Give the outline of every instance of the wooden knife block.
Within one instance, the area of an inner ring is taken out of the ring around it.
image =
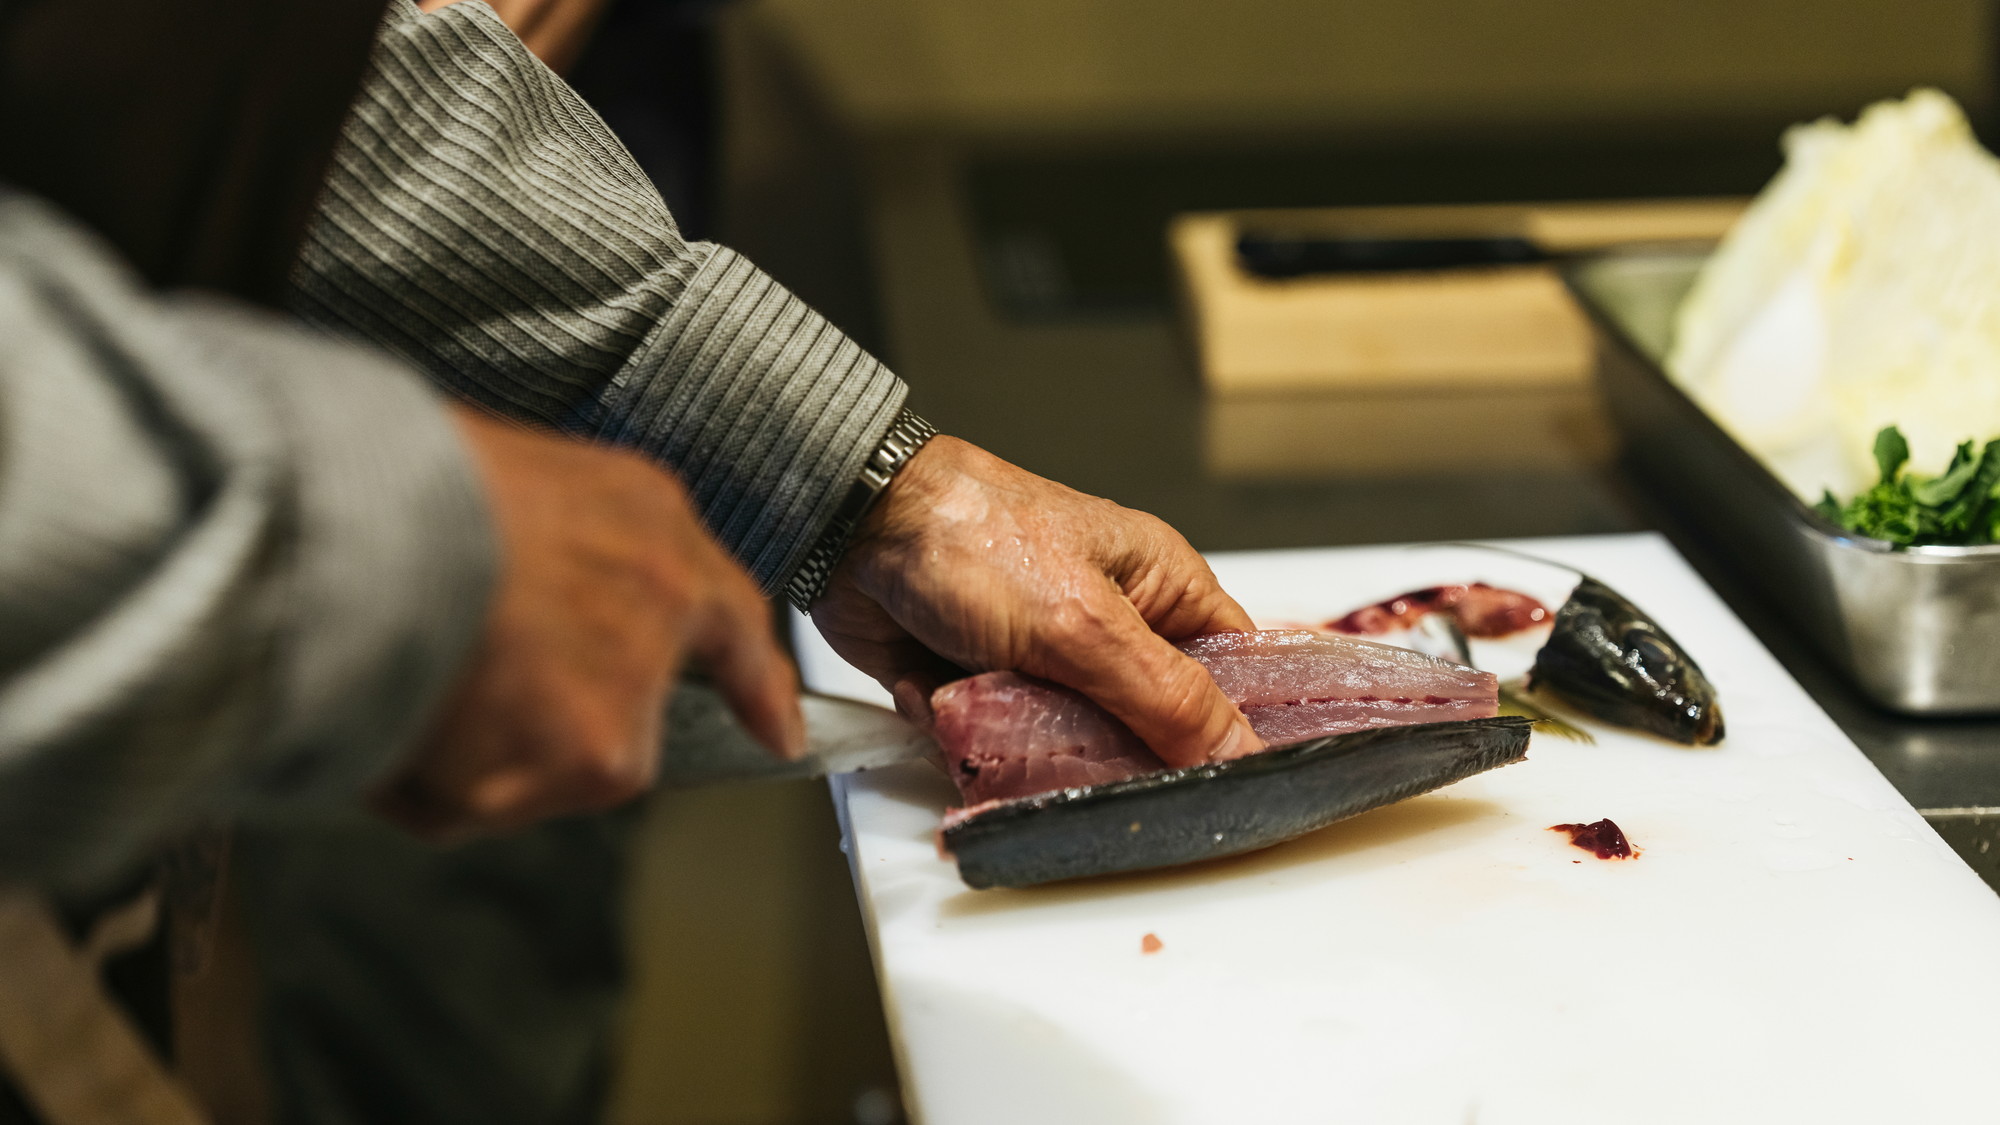
[[[1594,357],[1589,327],[1551,263],[1270,280],[1249,274],[1239,263],[1236,242],[1246,231],[1299,236],[1378,238],[1522,237],[1553,255],[1577,254],[1637,243],[1713,242],[1724,234],[1746,205],[1740,198],[1634,202],[1277,210],[1186,214],[1170,223],[1169,240],[1184,321],[1209,402],[1206,441],[1210,469],[1224,476],[1268,477],[1302,473],[1402,473],[1430,469],[1529,468],[1598,461],[1612,448],[1589,381]]]
[[[1519,237],[1558,255],[1644,242],[1715,241],[1743,209],[1740,199],[1625,203],[1367,208],[1186,214],[1171,222],[1169,239],[1186,317],[1206,387],[1218,394],[1288,390],[1426,385],[1494,387],[1577,384],[1588,375],[1591,361],[1590,331],[1551,265],[1540,264],[1269,280],[1246,273],[1237,260],[1236,240],[1247,231],[1326,237],[1396,238]]]

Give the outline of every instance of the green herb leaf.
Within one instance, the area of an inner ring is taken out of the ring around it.
[[[1880,472],[1880,478],[1883,483],[1892,482],[1903,465],[1907,462],[1909,455],[1908,443],[1897,426],[1891,425],[1878,432],[1874,444],[1874,456]]]
[[[1912,484],[1912,494],[1919,503],[1934,507],[1946,505],[1959,497],[1979,469],[1984,458],[1973,456],[1973,442],[1967,441],[1959,445],[1946,472],[1937,478]]]
[[[1909,458],[1908,443],[1895,425],[1879,431],[1873,449],[1882,480],[1842,505],[1828,492],[1815,505],[1815,510],[1849,531],[1901,547],[1925,545],[1972,545],[2000,541],[2000,438],[1989,442],[1975,454],[1973,441],[1960,444],[1944,474],[1930,479],[1901,472]]]
[[[1882,482],[1856,496],[1843,512],[1842,524],[1850,530],[1901,546],[1913,545],[1925,538],[1932,522],[1931,513],[1916,502],[1909,492],[1907,483],[1902,481]]]
[[[1974,464],[1974,470],[1965,486],[1960,489],[1951,505],[1940,514],[1940,523],[1953,542],[1968,543],[1993,540],[1992,521],[1988,513],[1995,507],[1993,501],[1996,488],[2000,488],[2000,440],[1989,441]]]

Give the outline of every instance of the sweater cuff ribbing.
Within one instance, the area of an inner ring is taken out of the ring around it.
[[[606,394],[604,438],[642,450],[677,467],[713,532],[749,570],[767,593],[782,586],[814,544],[902,406],[907,389],[891,372],[790,292],[730,249],[714,246],[682,296]]]

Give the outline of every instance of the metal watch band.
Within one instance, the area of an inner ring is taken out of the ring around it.
[[[835,511],[829,525],[786,584],[783,592],[789,603],[802,612],[808,612],[812,603],[822,594],[855,529],[894,476],[938,431],[915,413],[902,410]]]

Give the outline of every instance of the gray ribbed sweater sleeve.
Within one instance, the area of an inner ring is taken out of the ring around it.
[[[114,873],[157,841],[199,820],[347,801],[412,738],[456,675],[481,626],[493,571],[491,534],[475,477],[437,395],[401,363],[214,299],[158,297],[139,288],[95,239],[44,205],[0,188],[0,743],[0,877],[79,888]]]
[[[424,16],[407,0],[396,0],[334,165],[295,281],[294,307],[307,319],[363,337],[406,357],[454,392],[518,418],[639,448],[677,470],[712,529],[768,590],[790,576],[901,406],[905,388],[882,365],[770,278],[725,247],[683,240],[660,197],[615,137],[572,89],[535,59],[485,5],[467,1]]]

